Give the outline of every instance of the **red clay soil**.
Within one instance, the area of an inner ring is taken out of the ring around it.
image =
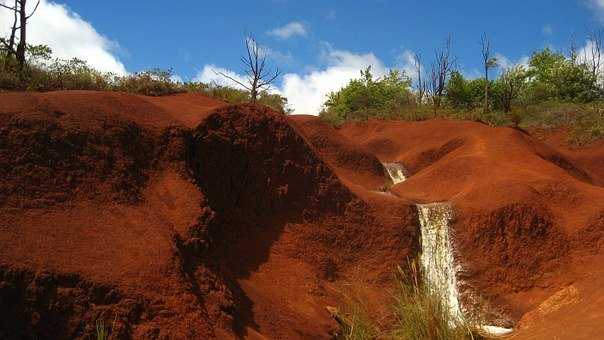
[[[246,105],[230,105],[192,93],[154,98],[127,94],[77,91],[67,93],[0,93],[0,338],[94,338],[99,321],[112,328],[115,338],[256,338],[306,339],[333,338],[339,327],[326,309],[359,294],[368,301],[371,316],[387,322],[392,271],[418,252],[419,237],[415,203],[452,201],[456,216],[453,232],[457,260],[464,267],[460,279],[490,313],[487,317],[501,325],[515,325],[517,338],[545,339],[561,333],[567,338],[593,338],[602,333],[604,315],[598,286],[604,276],[603,266],[604,197],[602,160],[604,143],[578,149],[569,147],[555,137],[538,139],[511,128],[493,128],[478,123],[440,120],[410,123],[375,121],[347,124],[337,130],[311,116],[284,116],[265,108]],[[381,162],[400,162],[411,175],[407,181],[391,187]]]
[[[575,329],[577,338],[593,338],[603,331],[604,308],[598,306],[600,298],[593,299],[598,284],[604,276],[593,273],[591,268],[602,267],[601,253],[604,242],[604,190],[602,186],[604,145],[601,141],[583,148],[572,147],[565,143],[553,143],[551,138],[542,142],[522,131],[509,128],[493,128],[479,123],[442,120],[410,123],[376,121],[346,124],[337,132],[364,150],[369,150],[384,162],[399,162],[405,165],[412,175],[408,180],[393,187],[391,191],[403,200],[420,203],[451,201],[457,215],[453,230],[457,258],[464,268],[460,278],[465,287],[479,294],[479,300],[487,301],[493,313],[489,318],[509,327],[528,312],[539,308],[547,298],[574,283],[578,288],[578,300],[590,305],[572,309],[584,313],[574,316],[578,322],[573,326],[572,316],[566,316],[565,334],[571,334]],[[520,323],[524,330],[516,336],[544,338],[531,333],[531,320]],[[544,334],[556,334],[556,327],[541,318],[550,331]],[[370,190],[372,183],[367,181],[356,183]],[[555,306],[562,313],[565,307]],[[585,313],[596,310],[592,316]]]
[[[392,197],[376,194],[373,199],[360,200],[343,184],[296,127],[283,116],[268,109],[249,106],[229,106],[198,95],[183,95],[155,98],[116,93],[78,92],[39,93],[6,93],[0,95],[0,279],[0,338],[88,338],[95,335],[99,321],[112,328],[115,338],[318,338],[331,338],[339,327],[324,307],[338,304],[341,282],[360,270],[374,293],[388,286],[392,269],[415,251],[417,236],[413,209]]]

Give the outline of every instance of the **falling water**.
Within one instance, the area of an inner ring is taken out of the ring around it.
[[[443,299],[443,303],[448,310],[453,324],[458,324],[464,321],[464,317],[459,299],[459,294],[457,278],[457,274],[461,269],[455,262],[452,241],[449,232],[449,223],[453,218],[453,209],[449,203],[434,203],[430,204],[417,204],[421,234],[421,246],[420,263],[423,271],[424,279],[431,290]],[[505,335],[513,330],[485,324],[479,326],[482,331],[491,335]]]
[[[383,163],[383,165],[387,172],[393,183],[396,184],[403,182],[406,180],[406,174],[405,176],[406,171],[402,165],[398,163]]]
[[[449,311],[450,316],[455,323],[461,322],[463,317],[460,307],[459,300],[459,294],[457,286],[457,269],[455,265],[448,229],[449,222],[453,216],[453,212],[450,204],[444,203],[434,203],[430,204],[417,204],[421,234],[421,247],[420,262],[427,285],[434,292],[444,300],[443,303]]]

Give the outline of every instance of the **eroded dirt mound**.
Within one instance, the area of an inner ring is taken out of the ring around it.
[[[0,170],[4,174],[0,180],[0,202],[11,205],[20,206],[44,207],[59,202],[70,200],[78,194],[93,195],[108,194],[119,200],[133,201],[139,198],[141,188],[148,178],[148,174],[159,158],[158,152],[159,136],[144,130],[135,122],[113,121],[106,121],[103,125],[89,129],[72,129],[63,125],[56,117],[47,116],[28,119],[21,117],[13,117],[0,129]]]
[[[183,95],[158,98],[90,92],[63,92],[42,94],[2,94],[0,160],[4,170],[0,227],[0,300],[3,306],[0,327],[2,337],[94,338],[98,327],[105,327],[121,338],[225,338],[263,336],[274,338],[329,338],[338,326],[324,307],[337,304],[336,283],[346,279],[351,272],[364,267],[376,293],[388,286],[391,270],[413,252],[416,242],[413,208],[390,197],[358,198],[343,184],[301,133],[285,117],[270,110],[252,106],[226,106],[199,96]],[[183,120],[171,107],[186,111]]]
[[[352,196],[346,188],[342,186],[332,172],[298,133],[287,122],[286,117],[266,108],[245,106],[230,106],[217,110],[205,119],[194,131],[188,159],[197,180],[215,208],[223,210],[235,209],[260,216],[270,216],[280,211],[294,215],[306,209],[336,212],[343,212],[343,205],[351,200]]]
[[[419,250],[418,222],[414,203],[451,202],[456,213],[451,232],[455,241],[455,258],[464,266],[460,280],[503,317],[517,323],[520,335],[541,334],[548,316],[572,324],[564,310],[598,316],[597,287],[604,273],[584,269],[601,267],[604,232],[601,144],[579,149],[539,141],[524,132],[507,128],[491,128],[479,123],[438,120],[411,123],[378,121],[347,124],[337,130],[312,117],[286,117],[265,108],[247,105],[228,105],[193,93],[153,98],[116,93],[75,91],[48,93],[6,93],[0,95],[0,300],[0,337],[88,338],[95,336],[101,321],[120,338],[331,338],[338,326],[325,307],[339,305],[347,287],[361,280],[374,306],[369,312],[381,320],[387,320],[392,271]],[[391,188],[381,188],[388,179],[380,161],[402,163],[412,176]]]
[[[207,109],[219,106],[217,102],[202,96],[181,95],[158,98],[151,98],[125,94],[82,91],[67,91],[46,93],[3,93],[0,105],[0,169],[3,175],[0,179],[0,203],[15,206],[43,207],[70,200],[80,195],[128,201],[134,201],[140,198],[140,192],[154,167],[161,161],[164,155],[171,158],[180,157],[172,144],[182,139],[177,130],[181,122],[174,114],[161,108],[158,104],[181,102],[183,106],[190,101],[196,104],[205,103],[208,107],[198,106],[196,119],[190,109],[186,118],[190,121],[200,121]]]
[[[604,199],[604,191],[600,183],[603,174],[597,160],[603,149],[601,142],[582,148],[570,147],[556,138],[542,142],[523,131],[507,128],[493,128],[477,123],[442,120],[412,123],[374,121],[346,124],[337,131],[357,144],[370,150],[380,157],[387,157],[398,160],[410,170],[411,177],[391,190],[401,198],[420,203],[452,201],[456,214],[453,230],[457,246],[455,255],[463,266],[462,280],[498,308],[503,309],[508,316],[517,321],[525,313],[534,309],[550,296],[574,282],[594,280],[587,267],[602,265],[597,258],[601,254],[603,229],[600,220]],[[590,291],[586,282],[585,290]]]
[[[325,287],[346,278],[350,271],[362,266],[368,269],[376,287],[387,285],[394,267],[413,252],[415,237],[414,211],[407,205],[374,200],[361,201],[342,184],[315,150],[284,116],[267,109],[246,105],[223,107],[212,113],[193,131],[188,154],[190,168],[216,214],[208,232],[211,243],[207,251],[214,267],[226,276],[236,299],[236,329],[241,335],[257,332],[272,338],[328,338],[337,328],[324,306],[334,303],[334,292]]]
[[[326,123],[313,116],[291,116],[289,119],[302,129],[307,137],[310,143],[319,151],[326,161],[333,165],[337,174],[342,178],[349,180],[350,182],[366,186],[371,189],[376,189],[382,187],[389,182],[384,167],[375,155],[354,144]]]

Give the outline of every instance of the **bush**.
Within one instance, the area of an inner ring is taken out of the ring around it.
[[[84,61],[76,58],[68,60],[52,59],[52,51],[44,45],[28,46],[28,61],[26,69],[19,72],[14,57],[8,58],[0,49],[0,66],[3,70],[0,74],[0,90],[54,91],[59,90],[79,90],[118,91],[150,96],[160,96],[186,92],[198,92],[210,97],[226,101],[230,103],[241,103],[250,101],[249,92],[229,87],[192,82],[181,83],[173,81],[173,75],[172,70],[153,69],[122,76],[101,72],[92,68]],[[287,105],[287,99],[277,94],[272,94],[265,91],[259,94],[258,102],[284,114],[292,112]]]
[[[333,121],[354,119],[355,120],[364,119],[381,114],[386,116],[391,115],[403,107],[411,105],[412,99],[412,95],[410,89],[411,81],[405,74],[395,70],[391,70],[389,74],[374,81],[370,66],[368,68],[361,72],[361,78],[357,79],[351,80],[347,86],[336,92],[330,93],[325,104],[325,108],[320,115],[327,117]]]
[[[584,103],[593,101],[602,97],[602,90],[598,85],[596,76],[592,74],[585,63],[577,63],[560,53],[553,52],[548,48],[533,54],[529,62],[529,67],[527,71],[527,76],[530,80],[524,95],[530,102],[536,102],[550,100],[560,100],[570,102],[580,102]]]
[[[157,96],[168,95],[177,93],[181,93],[185,91],[181,85],[172,80],[172,70],[162,70],[158,68],[120,77],[116,77],[113,83],[112,90],[140,94],[150,96]]]

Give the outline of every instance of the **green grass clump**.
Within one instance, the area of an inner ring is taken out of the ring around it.
[[[398,267],[395,279],[394,306],[394,312],[396,321],[392,333],[394,339],[423,339],[428,340],[437,339],[442,340],[475,339],[469,326],[464,322],[451,317],[449,313],[448,306],[443,303],[442,293],[429,288],[420,280],[420,271],[412,261],[407,271]]]
[[[383,333],[380,323],[376,321],[377,316],[369,311],[376,309],[370,305],[375,303],[369,294],[366,286],[362,279],[356,278],[352,282],[340,288],[342,303],[340,308],[327,308],[340,325],[341,329],[337,335],[337,339],[356,340],[367,340],[380,338]]]
[[[366,315],[365,311],[359,310],[349,310],[340,316],[342,327],[340,338],[352,340],[367,340],[376,339],[380,333],[377,327],[370,318]]]
[[[96,336],[97,340],[105,340],[109,339],[110,332],[109,328],[105,326],[104,322],[102,319],[98,319],[96,323]]]
[[[421,273],[414,262],[410,262],[407,269],[398,268],[394,280],[394,289],[392,293],[392,305],[388,308],[389,315],[381,317],[381,320],[376,321],[376,315],[370,312],[371,309],[369,305],[372,301],[367,294],[358,294],[359,289],[349,289],[350,293],[346,294],[340,309],[335,309],[331,312],[342,327],[337,338],[349,340],[389,339],[444,340],[481,339],[479,335],[473,333],[472,328],[468,323],[452,318],[439,293],[428,287],[421,281]]]

